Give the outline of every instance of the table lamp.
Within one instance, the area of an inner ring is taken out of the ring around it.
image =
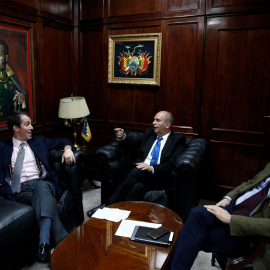
[[[84,97],[76,96],[70,96],[72,97],[68,97],[60,99],[58,115],[59,118],[65,119],[65,125],[68,126],[73,126],[74,130],[74,147],[75,147],[80,150],[80,146],[77,144],[76,139],[77,136],[76,127],[77,124],[80,124],[79,118],[81,118],[85,117],[90,114],[90,112],[85,99]],[[70,120],[70,124],[69,122],[68,120]]]

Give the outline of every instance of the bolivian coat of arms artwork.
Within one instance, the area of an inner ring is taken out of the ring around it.
[[[146,84],[144,85],[160,85],[160,70],[161,38],[161,34],[157,34],[152,34],[123,35],[114,36],[110,36],[109,41],[109,64],[108,83]]]

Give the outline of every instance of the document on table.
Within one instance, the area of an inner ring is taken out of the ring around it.
[[[153,223],[140,221],[132,220],[122,220],[122,221],[119,226],[115,234],[115,235],[119,236],[132,238],[131,237],[134,230],[135,226],[143,226],[153,228],[157,228],[161,226],[162,224]]]
[[[131,211],[123,210],[116,208],[108,208],[104,207],[103,209],[99,209],[91,216],[100,219],[105,219],[109,221],[118,222],[122,220],[127,218],[129,215]]]

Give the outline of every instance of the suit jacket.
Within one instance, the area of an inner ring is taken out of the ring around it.
[[[52,167],[50,159],[50,150],[57,148],[64,148],[64,146],[68,145],[72,146],[71,142],[66,139],[48,139],[43,137],[39,135],[40,136],[35,136],[31,139],[28,142],[33,152],[38,159],[38,160],[42,162],[46,169],[47,174],[47,178],[52,182],[55,188],[56,193],[59,194],[61,193],[61,189],[58,181],[57,176]],[[6,198],[11,199],[9,200],[14,200],[13,193],[11,189],[9,184],[4,180],[8,176],[12,177],[11,166],[11,160],[13,149],[13,145],[12,140],[0,140],[0,147],[1,151],[0,156],[0,165],[2,169],[0,171],[0,194]]]
[[[254,270],[270,269],[270,195],[263,200],[253,212],[251,217],[232,215],[230,223],[230,229],[231,235],[236,236],[262,236],[267,239],[267,243],[264,250],[253,262],[253,266]],[[232,203],[234,204],[238,197],[244,194],[246,191],[251,190],[261,182],[270,177],[270,163],[268,163],[263,171],[257,174],[253,179],[243,183],[232,191],[226,195],[232,198]]]
[[[177,134],[172,131],[168,138],[161,153],[160,164],[154,165],[154,174],[163,175],[167,175],[171,173],[176,160],[185,149],[185,145],[186,139],[183,134]],[[136,162],[143,162],[146,158],[153,144],[157,137],[152,127],[145,129],[144,137],[139,137],[129,136],[128,132],[125,140],[121,141],[121,143],[128,144],[128,146],[137,149],[137,153]]]

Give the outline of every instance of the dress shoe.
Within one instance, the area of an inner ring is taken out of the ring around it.
[[[87,216],[89,217],[93,217],[92,216],[98,209],[102,209],[102,208],[106,207],[106,204],[102,204],[98,206],[94,208],[93,208],[87,212]]]
[[[49,263],[50,261],[51,254],[51,250],[50,245],[46,243],[41,243],[43,244],[40,244],[38,252],[38,262],[43,263]]]

